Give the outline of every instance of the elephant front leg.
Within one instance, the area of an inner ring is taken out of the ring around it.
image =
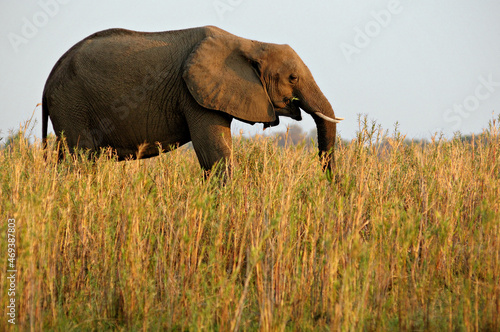
[[[192,141],[197,157],[202,168],[205,172],[205,176],[208,176],[215,164],[219,163],[219,170],[231,172],[232,162],[231,163],[232,141],[230,127],[232,118],[225,114],[205,109],[197,109],[190,112],[186,116]]]

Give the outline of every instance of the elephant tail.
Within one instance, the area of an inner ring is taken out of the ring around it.
[[[44,96],[42,100],[42,145],[45,150],[47,143],[48,119],[49,115],[46,97]]]

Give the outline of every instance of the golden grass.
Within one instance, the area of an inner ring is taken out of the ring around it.
[[[405,144],[400,134],[387,137],[374,127],[364,126],[354,141],[337,145],[337,181],[329,182],[320,169],[316,151],[305,144],[280,148],[274,139],[234,140],[235,159],[240,163],[224,186],[216,178],[205,182],[193,151],[180,149],[150,160],[116,162],[103,156],[94,161],[68,156],[58,164],[54,152],[46,158],[38,143],[30,147],[23,139],[0,152],[1,235],[6,238],[7,218],[17,219],[17,328],[37,330],[237,330],[500,330],[500,133],[494,121],[488,130],[471,141],[435,139],[428,144]],[[0,269],[1,307],[7,307],[6,254]],[[9,327],[5,314],[0,321],[0,330]],[[1,240],[1,252],[6,252],[6,241]]]

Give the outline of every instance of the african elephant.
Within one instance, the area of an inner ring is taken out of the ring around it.
[[[241,38],[213,26],[154,33],[137,32],[121,29],[111,29],[95,33],[75,45],[60,58],[49,75],[43,93],[42,137],[45,143],[49,116],[58,139],[64,134],[68,146],[98,151],[100,147],[113,147],[119,159],[134,158],[142,145],[141,158],[159,155],[158,142],[165,149],[170,150],[191,141],[202,168],[209,171],[216,162],[228,159],[231,153],[231,140],[230,125],[233,118],[249,123],[264,123],[265,127],[278,125],[280,115],[301,120],[300,108],[312,116],[317,126],[319,151],[324,170],[334,168],[333,152],[336,134],[336,124],[342,118],[336,118],[332,107],[315,82],[308,68],[290,46],[265,43]]]

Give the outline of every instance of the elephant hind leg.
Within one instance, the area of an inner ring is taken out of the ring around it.
[[[230,127],[232,118],[225,114],[205,109],[197,109],[195,110],[190,110],[186,116],[193,146],[201,166],[205,171],[210,171],[217,162],[227,163],[230,168],[231,164],[232,141]]]

